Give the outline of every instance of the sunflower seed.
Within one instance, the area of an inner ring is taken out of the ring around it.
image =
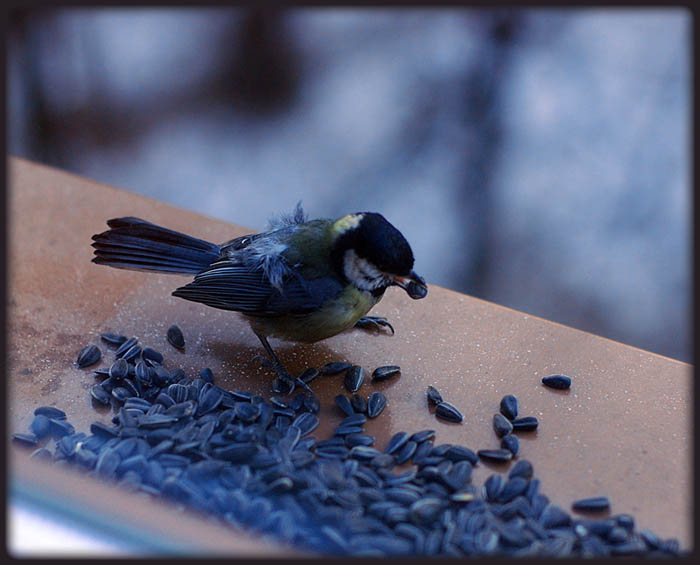
[[[54,439],[61,438],[67,435],[75,434],[75,429],[69,422],[57,419],[50,418],[51,426],[51,434]]]
[[[398,452],[394,454],[396,464],[401,464],[409,460],[414,454],[416,450],[417,446],[416,442],[409,440],[400,448]]]
[[[517,436],[509,434],[502,438],[501,443],[501,448],[506,449],[512,453],[513,457],[516,457],[519,453],[520,445]]]
[[[51,433],[51,424],[50,419],[46,416],[42,414],[37,414],[34,418],[30,425],[30,430],[38,439],[42,439],[47,436]]]
[[[435,438],[435,430],[426,429],[412,434],[409,439],[419,444],[431,439]]]
[[[121,358],[122,355],[132,347],[138,343],[137,338],[131,337],[120,345],[115,352],[115,358]]]
[[[297,417],[292,423],[291,426],[299,429],[301,436],[306,435],[318,427],[319,423],[318,417],[313,414],[308,412],[304,412]]]
[[[580,512],[604,512],[610,509],[610,501],[608,497],[604,496],[600,496],[596,497],[593,497],[581,499],[574,501],[572,505],[572,510]]]
[[[345,444],[349,447],[353,447],[358,445],[369,446],[374,445],[375,441],[374,437],[363,434],[353,434],[345,435],[344,438]]]
[[[532,431],[536,430],[538,426],[538,422],[537,418],[530,416],[525,417],[512,420],[513,430],[517,432],[522,431]]]
[[[102,333],[100,337],[104,341],[109,345],[117,347],[124,343],[127,339],[126,336],[110,333]]]
[[[341,411],[345,414],[349,416],[355,413],[352,405],[350,399],[344,395],[340,394],[334,397],[335,403]]]
[[[510,394],[503,397],[500,403],[500,410],[501,414],[511,421],[517,418],[518,412],[518,400],[514,395]]]
[[[411,504],[409,511],[409,518],[417,525],[429,524],[433,522],[440,511],[444,508],[446,501],[432,497],[425,497]]]
[[[320,411],[320,401],[316,395],[312,392],[306,392],[303,397],[303,407],[309,412],[316,414]]]
[[[360,394],[354,393],[351,398],[350,402],[352,407],[355,412],[363,414],[367,413],[367,400],[362,396]]]
[[[361,366],[354,365],[349,368],[345,374],[344,381],[344,385],[347,391],[351,393],[355,392],[359,389],[363,382],[366,372]]]
[[[86,346],[80,351],[76,362],[79,368],[85,368],[93,365],[97,363],[101,358],[101,350],[97,346],[93,345]]]
[[[205,391],[204,387],[198,398],[197,416],[201,416],[207,414],[215,410],[219,405],[223,399],[223,395],[222,391],[212,388]]]
[[[479,457],[493,463],[505,463],[509,461],[513,456],[511,452],[507,450],[503,449],[485,449],[477,451]]]
[[[171,325],[168,329],[166,333],[167,341],[174,347],[180,350],[183,350],[185,346],[185,342],[183,334],[180,328],[176,325]]]
[[[35,416],[42,415],[47,417],[47,418],[59,420],[66,420],[66,413],[60,409],[50,406],[43,406],[35,409],[34,414]]]
[[[147,414],[138,418],[138,426],[142,428],[149,429],[164,427],[176,422],[178,418],[174,416],[163,414]]]
[[[454,406],[448,402],[444,401],[437,404],[435,414],[439,418],[451,422],[459,423],[463,421],[463,417],[459,410]]]
[[[482,488],[483,492],[483,498],[491,502],[495,502],[498,498],[506,482],[500,474],[492,474],[485,482]]]
[[[571,385],[571,378],[567,376],[561,375],[550,375],[552,376],[542,377],[542,383],[547,387],[555,389],[564,390],[569,389]]]
[[[164,359],[163,355],[159,352],[149,347],[145,347],[141,352],[141,356],[144,361],[148,360],[159,364],[163,364],[162,363]]]
[[[12,440],[14,443],[23,447],[34,447],[39,444],[39,439],[32,433],[16,433],[12,435]]]
[[[527,480],[520,476],[516,476],[508,480],[505,484],[498,498],[498,501],[505,503],[509,502],[518,496],[524,493],[527,488]]]
[[[106,449],[99,456],[96,463],[96,470],[98,474],[107,477],[114,477],[120,461],[119,455],[113,449]]]
[[[406,432],[402,431],[395,434],[390,440],[384,452],[388,454],[391,454],[397,451],[407,442],[409,437]]]
[[[400,374],[401,370],[399,366],[395,365],[379,366],[373,371],[372,376],[372,380],[377,382],[381,382],[387,380]]]
[[[126,388],[121,386],[116,386],[118,387],[113,388],[111,392],[111,396],[118,402],[125,402],[129,398],[133,396],[131,392]]]
[[[418,444],[416,451],[413,456],[413,463],[420,464],[421,460],[428,457],[433,447],[433,442],[429,440],[426,441]]]
[[[455,445],[447,445],[447,449],[443,452],[444,457],[453,462],[458,462],[464,460],[469,461],[472,465],[476,465],[480,459],[474,451],[465,446]],[[433,448],[434,453],[437,448]]]
[[[455,464],[446,472],[441,473],[440,478],[441,482],[451,489],[451,491],[457,491],[465,487],[466,483],[470,480],[473,469],[471,463],[465,460]]]
[[[514,464],[510,471],[508,475],[508,478],[521,477],[528,481],[532,478],[534,474],[534,470],[532,465],[529,461],[525,460],[520,460]]]
[[[105,405],[110,405],[112,396],[106,391],[100,383],[91,386],[90,391],[91,396],[99,403]]]
[[[347,447],[340,445],[339,446],[335,446],[317,447],[315,451],[316,456],[324,458],[337,459],[345,459],[348,457],[349,451]]]
[[[351,368],[352,364],[344,362],[330,362],[323,366],[320,370],[320,374],[328,376],[333,375],[339,374]]]
[[[125,378],[128,376],[129,368],[128,362],[125,359],[121,358],[115,361],[109,368],[109,375],[111,379],[117,380]]]
[[[132,362],[141,355],[142,349],[140,345],[135,344],[120,356],[120,358],[128,362]]]
[[[361,434],[364,430],[362,426],[339,426],[334,429],[333,434],[336,436],[352,435],[357,434]]]
[[[495,414],[493,417],[493,428],[497,436],[501,438],[509,434],[513,431],[513,426],[509,420],[501,414]]]
[[[370,418],[375,418],[382,412],[386,405],[387,401],[385,395],[379,392],[373,392],[370,396],[368,400],[368,404],[367,415]]]
[[[553,504],[549,504],[542,513],[539,519],[540,524],[547,529],[569,526],[570,521],[570,516],[559,507]]]

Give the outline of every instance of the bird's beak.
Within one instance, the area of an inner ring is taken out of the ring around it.
[[[407,277],[401,277],[397,276],[393,278],[392,284],[402,287],[412,299],[420,299],[426,297],[428,290],[424,279],[414,272],[412,269]]]

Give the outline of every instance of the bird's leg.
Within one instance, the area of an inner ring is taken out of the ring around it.
[[[382,327],[387,327],[391,330],[391,334],[394,335],[394,329],[390,322],[386,318],[378,316],[364,316],[355,323],[355,327],[363,329],[375,329],[379,330]]]
[[[307,390],[312,390],[302,380],[293,378],[282,364],[277,357],[265,336],[255,333],[261,342],[269,357],[269,359],[263,359],[262,365],[273,370],[278,376],[281,381],[289,387],[289,390],[285,393],[288,395],[294,391],[296,384],[298,384]],[[263,356],[255,356],[259,358]]]

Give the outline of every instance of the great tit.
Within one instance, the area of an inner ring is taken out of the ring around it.
[[[272,222],[268,231],[242,236],[218,245],[171,230],[134,217],[125,217],[108,220],[109,230],[92,236],[95,256],[93,262],[117,268],[179,274],[194,274],[193,281],[173,291],[172,295],[220,309],[240,312],[247,320],[269,356],[269,363],[279,377],[293,388],[294,380],[279,361],[268,341],[268,336],[290,341],[311,343],[333,336],[351,327],[385,326],[393,330],[386,318],[365,316],[381,299],[389,285],[401,286],[413,300],[427,296],[425,280],[413,271],[414,257],[410,246],[402,234],[379,213],[365,212],[349,214],[337,219],[307,219],[299,203],[292,214],[280,217]]]

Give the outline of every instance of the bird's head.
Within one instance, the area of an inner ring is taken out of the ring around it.
[[[410,246],[400,231],[378,213],[364,212],[347,215],[335,221],[332,228],[334,236],[332,255],[335,267],[339,273],[358,288],[380,295],[388,286],[395,285],[402,287],[412,299],[419,299],[428,295],[425,280],[413,271],[414,257]]]

